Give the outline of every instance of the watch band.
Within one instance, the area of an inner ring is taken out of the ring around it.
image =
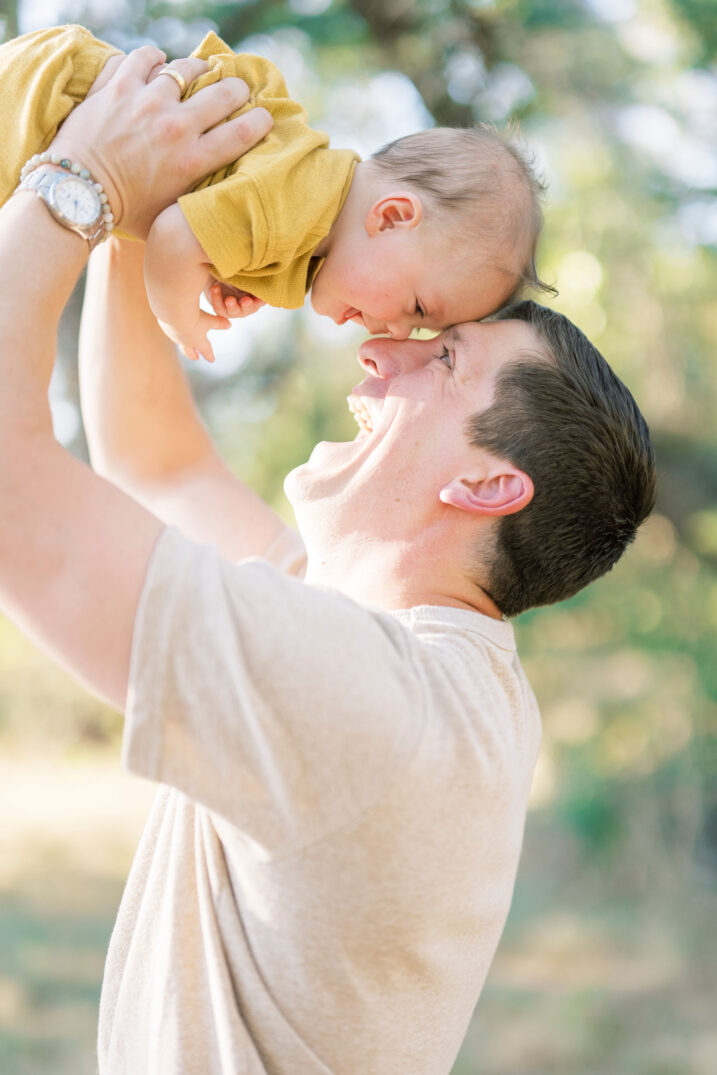
[[[114,224],[113,215],[106,195],[101,185],[93,180],[88,170],[80,165],[49,152],[37,154],[28,161],[22,169],[18,189],[34,190],[45,204],[53,217],[63,226],[87,240],[91,251],[111,234]],[[86,223],[72,218],[58,203],[57,194],[60,186],[70,180],[81,185],[96,203],[97,209],[96,216]]]

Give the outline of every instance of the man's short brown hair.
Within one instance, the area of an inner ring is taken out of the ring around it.
[[[523,510],[500,520],[488,578],[476,579],[506,616],[513,616],[529,608],[566,599],[612,568],[654,506],[656,484],[654,454],[648,427],[631,394],[585,335],[565,316],[528,300],[503,309],[497,319],[522,319],[533,328],[543,353],[518,358],[500,372],[493,404],[470,419],[468,433],[471,443],[510,461],[530,476],[535,486],[534,498]]]

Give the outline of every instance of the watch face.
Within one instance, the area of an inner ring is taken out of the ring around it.
[[[85,181],[69,176],[54,186],[53,197],[56,209],[71,223],[81,226],[90,225],[97,221],[100,214],[100,200],[98,194]]]

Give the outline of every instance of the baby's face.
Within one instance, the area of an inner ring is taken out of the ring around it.
[[[331,249],[313,284],[311,300],[315,312],[330,317],[339,325],[351,320],[363,326],[372,334],[387,334],[397,339],[406,339],[415,327],[439,331],[457,323],[481,319],[499,308],[512,293],[517,280],[498,267],[495,254],[472,252],[467,259],[458,237],[453,250],[445,238],[439,244],[430,244],[417,228],[407,233],[392,231],[383,232],[367,240],[361,237],[357,243],[342,240]]]

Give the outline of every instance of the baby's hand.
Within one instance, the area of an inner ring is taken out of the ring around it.
[[[264,301],[252,295],[225,282],[211,278],[203,292],[218,317],[242,318],[252,314],[265,305]]]
[[[159,324],[165,334],[178,345],[184,355],[191,360],[197,360],[202,357],[212,364],[215,359],[214,353],[207,336],[207,331],[228,329],[230,325],[228,318],[221,316],[215,316],[197,308],[196,315],[190,320],[170,324],[159,320]]]

